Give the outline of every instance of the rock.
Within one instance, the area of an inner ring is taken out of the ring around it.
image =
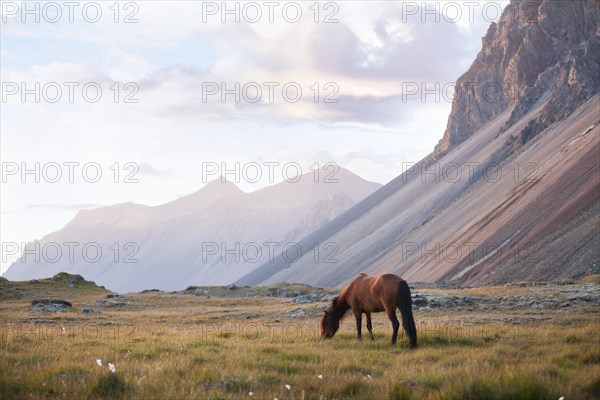
[[[126,301],[124,300],[129,300],[132,298],[129,296],[127,296],[119,294],[109,294],[105,296],[108,299]]]
[[[307,303],[311,301],[311,299],[310,295],[300,295],[291,299],[291,302],[294,303]]]
[[[230,290],[234,290],[238,289],[238,286],[234,284],[231,284],[227,286],[227,289]]]
[[[95,282],[91,281],[86,281],[81,275],[75,274],[70,274],[65,272],[61,272],[54,275],[51,279],[57,282],[62,281],[66,281],[68,288],[74,288],[78,285],[92,285],[96,286]]]
[[[109,300],[98,300],[89,303],[86,305],[91,306],[112,307],[121,307],[131,305],[131,303],[123,301]]]
[[[297,308],[288,312],[288,315],[293,318],[296,318],[307,315],[306,314],[306,313],[303,309],[299,308]]]
[[[72,307],[72,303],[69,302],[64,300],[54,299],[39,299],[31,301],[32,306],[42,305],[49,304],[57,304],[62,306],[71,307]]]
[[[156,292],[160,292],[160,290],[158,289],[145,289],[147,290],[142,290],[141,293],[147,293]]]
[[[101,326],[116,326],[117,324],[115,322],[111,321],[99,321],[94,323],[96,324],[94,325]]]
[[[48,319],[42,319],[35,317],[24,317],[26,318],[22,318],[21,321],[26,323],[41,324],[54,324],[58,321],[54,320]]]
[[[53,281],[57,281],[66,280],[70,282],[86,282],[84,278],[80,275],[76,274],[70,274],[65,272],[61,272],[57,274],[56,274],[51,278]]]
[[[426,296],[421,294],[415,294],[417,295],[413,295],[412,302],[414,306],[421,307],[427,306],[428,302],[428,300]]]
[[[336,296],[333,294],[322,294],[320,300],[323,301],[330,301]]]
[[[462,301],[459,296],[454,296],[450,298],[443,297],[426,294],[416,294],[412,296],[412,300],[413,306],[418,307],[423,307],[434,308],[460,304]]]
[[[72,304],[68,301],[56,299],[40,299],[36,300],[33,300],[31,304],[32,306],[32,311],[38,312],[42,311],[53,312],[65,312],[67,307],[72,307]]]
[[[441,307],[445,306],[446,305],[446,301],[443,299],[439,298],[435,298],[431,300],[430,300],[428,305],[432,308]]]
[[[327,294],[321,295],[316,294],[314,293],[310,293],[312,294],[298,295],[296,296],[291,299],[291,302],[296,303],[307,303],[319,301],[326,301],[334,297],[335,296]]]
[[[83,314],[101,314],[102,312],[98,310],[95,310],[91,308],[84,308],[82,311]]]

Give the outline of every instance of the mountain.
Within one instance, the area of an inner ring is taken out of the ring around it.
[[[229,284],[243,276],[281,252],[293,254],[296,241],[328,222],[381,186],[365,180],[340,167],[333,176],[330,168],[317,174],[313,171],[293,180],[287,181],[250,193],[243,192],[233,183],[219,179],[210,182],[196,192],[165,204],[154,207],[130,203],[119,204],[90,210],[82,210],[62,229],[26,245],[28,249],[39,249],[12,264],[3,277],[13,280],[22,280],[52,276],[59,272],[78,274],[116,291],[122,292],[156,288],[166,290],[180,289],[190,285],[206,285]]]
[[[513,136],[514,146],[519,147],[553,123],[566,117],[598,91],[600,86],[598,59],[600,52],[600,34],[598,23],[600,16],[600,2],[588,0],[578,0],[567,2],[542,0],[533,2],[513,1],[508,5],[498,23],[492,23],[482,41],[483,47],[469,70],[457,80],[458,93],[455,97],[447,128],[435,151],[438,156],[443,154],[472,135],[493,118],[510,109],[510,115],[500,131],[508,129],[534,108],[540,107],[539,114]]]
[[[529,280],[546,280],[571,278],[600,272],[600,126],[599,1],[556,1],[542,0],[534,2],[511,1],[497,24],[492,24],[482,42],[482,48],[470,69],[458,80],[457,89],[446,131],[434,152],[406,172],[299,242],[302,256],[293,259],[280,257],[255,269],[237,282],[243,284],[298,282],[324,286],[342,286],[360,272],[373,273],[396,272],[410,281],[444,282],[474,285]],[[313,257],[315,243],[329,243],[336,253],[326,260]]]

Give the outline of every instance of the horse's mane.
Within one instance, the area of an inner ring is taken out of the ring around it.
[[[369,276],[364,273],[360,273],[357,277],[350,282],[347,286],[343,288],[339,295],[337,297],[337,301],[343,303],[348,307],[346,311],[340,313],[336,309],[336,316],[340,322],[343,320],[348,313],[347,311],[351,308],[349,306],[347,303],[347,297],[352,291],[357,282],[363,278]]]
[[[343,301],[346,301],[346,298],[348,294],[352,291],[357,282],[363,278],[369,276],[363,272],[364,273],[361,273],[355,278],[345,287],[343,288],[338,297],[339,298],[343,299]]]

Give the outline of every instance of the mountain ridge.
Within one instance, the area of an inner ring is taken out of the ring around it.
[[[122,203],[90,210],[82,210],[63,228],[27,245],[44,247],[54,243],[74,242],[84,244],[98,244],[103,254],[99,261],[90,264],[77,250],[74,262],[65,263],[64,257],[57,263],[27,261],[14,263],[3,275],[10,279],[30,279],[51,276],[58,272],[77,273],[117,291],[143,290],[150,287],[168,290],[181,288],[194,284],[227,284],[237,280],[237,275],[258,266],[251,251],[260,252],[258,259],[265,260],[269,255],[265,243],[277,242],[280,247],[299,238],[334,217],[382,185],[367,181],[340,167],[334,182],[317,181],[313,172],[248,193],[244,192],[232,182],[217,178],[193,193],[157,206],[130,203]],[[118,262],[110,261],[111,256],[118,257]],[[138,262],[125,263],[127,257]],[[233,257],[229,254],[232,249],[237,249]]]

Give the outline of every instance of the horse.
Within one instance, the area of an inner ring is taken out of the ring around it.
[[[399,326],[399,322],[395,310],[397,306],[401,312],[403,328],[408,338],[410,349],[417,346],[417,334],[412,312],[412,301],[409,286],[401,277],[393,274],[386,274],[379,276],[369,276],[362,272],[342,290],[339,295],[333,298],[329,307],[325,310],[320,322],[320,339],[331,339],[338,330],[341,322],[350,308],[355,317],[358,339],[362,340],[361,330],[362,320],[362,313],[366,314],[366,326],[372,340],[374,340],[371,321],[371,313],[385,311],[393,326],[392,347],[396,344]]]

